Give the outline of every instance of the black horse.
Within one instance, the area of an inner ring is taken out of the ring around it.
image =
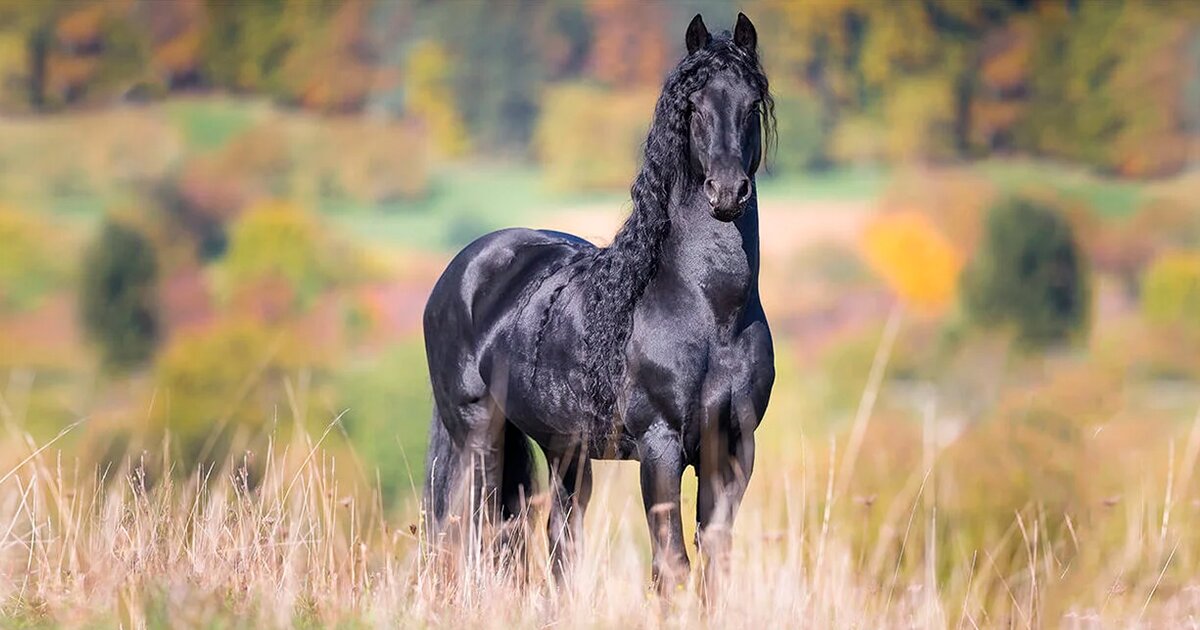
[[[558,575],[579,544],[582,516],[590,496],[592,459],[633,459],[640,462],[643,499],[653,541],[653,573],[660,586],[687,574],[688,562],[681,526],[680,487],[685,468],[694,466],[698,479],[698,542],[704,557],[718,560],[727,553],[730,527],[754,465],[754,431],[764,415],[774,378],[772,341],[758,291],[759,245],[755,174],[772,135],[773,105],[756,50],[757,31],[741,13],[733,32],[712,37],[698,14],[686,30],[687,54],[666,80],[645,146],[643,165],[632,187],[633,212],[608,247],[599,248],[576,236],[547,230],[505,229],[479,238],[456,256],[435,285],[424,314],[426,350],[435,403],[425,481],[425,509],[431,534],[469,518],[518,519],[533,489],[530,438],[545,451],[550,471],[549,535],[553,567]]]

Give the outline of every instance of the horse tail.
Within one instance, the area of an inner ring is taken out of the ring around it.
[[[425,480],[423,489],[422,506],[426,535],[431,540],[435,540],[442,530],[453,496],[462,480],[463,472],[459,446],[455,445],[444,423],[441,419],[435,405],[432,415],[425,469]]]
[[[432,542],[442,533],[457,494],[462,491],[469,470],[462,460],[462,448],[454,442],[436,408],[432,415],[426,461],[422,503],[426,534]],[[504,521],[525,518],[528,503],[536,491],[534,481],[534,455],[530,441],[513,423],[505,421],[502,472],[499,497]]]

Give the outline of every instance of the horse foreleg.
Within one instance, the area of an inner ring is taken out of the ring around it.
[[[569,570],[582,550],[583,518],[590,498],[592,486],[592,472],[591,461],[579,450],[573,449],[567,455],[546,458],[550,461],[550,485],[551,499],[548,523],[548,535],[551,566],[556,581],[562,585]]]
[[[644,506],[650,531],[652,550],[652,577],[660,593],[667,594],[682,586],[688,575],[690,567],[683,537],[680,503],[680,492],[681,480],[685,464],[678,436],[663,432],[647,436],[640,448],[641,470],[640,480]]]
[[[697,498],[697,545],[700,555],[705,597],[717,594],[722,576],[728,569],[732,540],[732,529],[737,512],[749,482],[754,462],[753,424],[738,423],[732,432],[713,423],[702,434],[701,456],[697,472],[698,479]]]

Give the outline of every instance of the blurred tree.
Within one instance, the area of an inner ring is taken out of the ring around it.
[[[593,42],[588,63],[591,76],[604,83],[619,87],[660,85],[667,69],[669,53],[676,48],[682,35],[671,37],[667,30],[667,20],[670,15],[665,4],[635,0],[588,0],[587,9],[593,25]]]
[[[213,85],[238,92],[264,93],[317,110],[331,112],[359,111],[364,107],[374,82],[374,67],[377,57],[367,29],[371,13],[370,0],[311,0],[300,2],[274,0],[246,3],[205,0],[204,21],[208,24],[201,48],[204,79]]]
[[[1055,208],[1031,198],[1015,197],[1002,202],[990,210],[980,251],[963,276],[963,291],[967,313],[971,321],[984,326],[1011,325],[1022,342],[1031,345],[1042,345],[1065,341],[1084,329],[1090,316],[1090,289],[1085,260],[1069,223]]]
[[[453,98],[453,78],[455,69],[443,45],[433,41],[423,41],[414,46],[406,59],[405,77],[406,111],[423,121],[429,129],[432,140],[444,156],[459,157],[466,152],[469,146],[466,130]]]
[[[1035,21],[1022,16],[1018,16],[993,28],[984,35],[978,49],[978,59],[968,113],[967,143],[983,152],[1006,151],[1015,149],[1017,128],[1027,113],[1027,98],[1030,86],[1033,48],[1036,44]]]
[[[307,2],[293,3],[286,6],[287,18],[296,28],[289,36],[291,43],[281,70],[283,97],[298,102],[306,108],[324,112],[345,113],[359,112],[364,108],[375,84],[375,66],[378,56],[367,29],[371,6],[369,0],[344,0],[340,2]]]
[[[159,340],[160,328],[157,297],[158,267],[156,253],[151,242],[134,228],[109,220],[102,227],[98,237],[85,255],[82,276],[81,299],[82,318],[88,333],[101,347],[103,359],[110,367],[125,368],[135,366],[150,359]]]
[[[949,158],[954,154],[955,148],[952,143],[954,139],[955,115],[953,77],[938,73],[930,74],[901,81],[891,88],[884,107],[884,124],[886,155],[892,163],[916,162]]]
[[[756,9],[765,39],[795,44],[763,48],[776,85],[803,84],[821,102],[831,156],[841,161],[869,159],[912,160],[953,156],[969,151],[1021,150],[1085,161],[1093,166],[1131,176],[1159,175],[1178,171],[1184,163],[1189,138],[1195,138],[1194,94],[1198,93],[1196,9],[1177,3],[1148,3],[1131,0],[1095,3],[1029,3],[1016,0],[939,0],[894,4],[855,0],[802,3],[783,0],[761,0]]]
[[[151,41],[151,65],[165,87],[174,90],[198,87],[203,79],[203,48],[208,26],[208,18],[204,0],[176,0],[172,2],[149,2],[142,8],[144,23]]]
[[[589,78],[617,90],[657,86],[681,46],[678,28],[694,9],[708,13],[714,27],[736,8],[729,2],[638,3],[632,0],[517,0],[483,3],[468,10],[460,3],[315,0],[295,1],[153,0],[0,0],[0,108],[35,111],[116,98],[149,98],[171,91],[207,88],[262,96],[328,113],[359,112],[370,106],[422,119],[447,155],[465,153],[469,137],[479,149],[524,152],[530,147],[546,84]],[[1200,9],[1196,3],[1117,0],[1105,2],[1029,2],[1025,0],[925,0],[918,2],[756,0],[749,7],[767,43],[762,50],[781,104],[781,166],[786,170],[864,161],[919,162],[1011,151],[1068,159],[1131,178],[1167,175],[1183,169],[1200,130]]]
[[[46,84],[47,62],[53,43],[53,26],[58,17],[66,11],[68,4],[65,0],[49,0],[45,2],[31,4],[22,0],[0,0],[0,22],[2,26],[3,56],[0,60],[0,86],[5,95],[4,104],[11,107],[20,103],[35,111],[43,109],[46,105]]]
[[[125,0],[101,0],[68,13],[57,23],[56,30],[59,50],[49,58],[48,84],[56,97],[69,104],[86,99],[125,98],[152,79],[148,72],[149,44],[145,31],[135,22],[130,3]]]
[[[1196,27],[1176,18],[1174,3],[1117,2],[1083,3],[1073,12],[1061,5],[1046,5],[1038,14],[1035,49],[1032,56],[1028,114],[1019,126],[1018,139],[1025,150],[1082,161],[1105,170],[1129,176],[1161,175],[1177,171],[1186,161],[1187,136],[1184,127],[1184,89],[1195,69],[1184,50],[1196,35]]]
[[[179,453],[183,475],[197,465],[221,462],[226,456],[230,445],[239,437],[247,446],[261,446],[267,433],[289,417],[294,423],[306,423],[308,410],[318,403],[324,375],[328,367],[320,357],[314,356],[297,332],[287,327],[266,327],[257,323],[240,320],[228,320],[196,333],[179,337],[166,347],[155,369],[155,383],[165,402],[155,406],[152,420],[159,433],[167,429]],[[294,396],[289,396],[287,384],[290,380]]]
[[[55,251],[54,244],[62,236],[55,233],[54,228],[38,220],[34,216],[0,205],[0,312],[26,310],[35,307],[41,297],[61,284],[67,275],[61,252]]]
[[[644,140],[657,93],[652,89],[621,91],[609,91],[591,84],[569,83],[548,88],[535,139],[538,157],[546,171],[546,177],[551,186],[567,190],[619,189],[627,186],[634,176],[637,165],[637,146]]]
[[[796,43],[765,50],[769,70],[782,69],[782,75],[773,77],[778,85],[801,84],[821,102],[821,119],[830,140],[829,156],[845,161],[888,159],[919,160],[944,157],[953,152],[961,112],[957,102],[958,85],[967,70],[967,46],[976,29],[977,11],[966,3],[940,2],[888,4],[862,0],[835,0],[819,3],[795,3],[782,0],[762,0],[760,7],[767,38]]]
[[[820,100],[804,88],[786,88],[774,94],[776,105],[775,110],[778,140],[774,155],[768,156],[767,163],[772,172],[797,173],[829,166],[828,143],[828,131],[824,123]]]
[[[293,47],[292,29],[299,25],[293,20],[284,19],[288,4],[277,0],[246,3],[205,0],[205,12],[209,25],[202,45],[205,79],[213,84],[235,91],[278,90],[279,78],[287,53]],[[305,3],[293,3],[297,10],[303,11]],[[314,11],[316,5],[325,6],[325,2],[314,2]]]
[[[100,0],[84,3],[67,0],[48,0],[32,3],[15,0],[2,0],[0,4],[0,62],[0,83],[5,85],[7,93],[14,86],[25,98],[5,98],[9,106],[22,99],[35,111],[76,103],[86,98],[100,99],[125,95],[145,79],[148,54],[147,40],[143,31],[133,20],[132,3],[122,0]]]
[[[1192,333],[1200,333],[1200,250],[1167,252],[1159,257],[1146,272],[1142,285],[1142,306],[1144,314],[1152,324],[1185,328]]]
[[[539,54],[545,65],[547,80],[558,80],[575,78],[583,75],[593,46],[594,34],[594,24],[582,0],[570,0],[556,3],[546,11],[540,13],[542,23],[538,30],[542,35],[539,40]]]
[[[434,29],[458,69],[453,82],[458,107],[476,143],[485,148],[523,151],[528,147],[538,116],[540,92],[547,75],[547,66],[541,45],[546,39],[545,29],[555,23],[545,18],[560,10],[557,3],[546,3],[533,0],[513,0],[483,4],[464,12],[457,3],[438,3],[429,6]]]
[[[315,219],[301,208],[287,202],[269,201],[251,206],[232,226],[229,248],[220,268],[226,297],[249,309],[260,318],[269,321],[278,320],[300,308],[306,308],[336,279],[341,268],[335,261],[325,234]]]

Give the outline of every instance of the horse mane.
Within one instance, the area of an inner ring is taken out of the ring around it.
[[[754,85],[761,95],[760,112],[764,134],[764,155],[774,141],[774,107],[767,81],[756,52],[736,46],[727,32],[714,38],[707,46],[686,56],[668,76],[656,105],[653,119],[644,147],[642,166],[631,187],[632,211],[608,247],[595,250],[585,275],[587,323],[584,330],[585,400],[597,424],[614,418],[618,384],[623,380],[625,347],[629,339],[635,307],[657,271],[663,243],[670,231],[668,208],[674,187],[691,185],[693,179],[688,151],[690,95],[702,88],[713,74],[731,69]]]

